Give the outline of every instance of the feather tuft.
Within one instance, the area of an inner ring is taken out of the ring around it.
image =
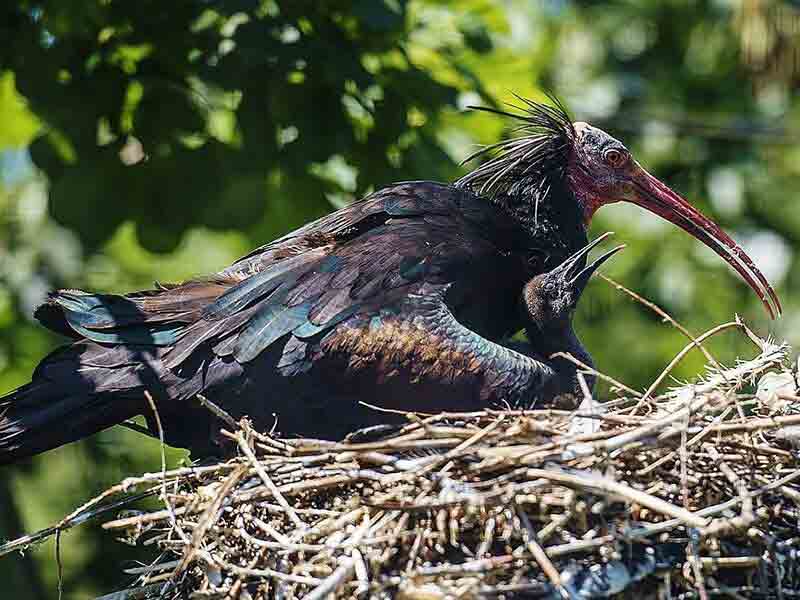
[[[468,108],[500,115],[520,122],[511,131],[512,137],[480,149],[462,161],[462,165],[478,159],[489,159],[456,182],[457,186],[467,188],[478,194],[493,197],[511,192],[516,185],[533,180],[543,182],[553,175],[559,178],[564,178],[568,155],[576,137],[576,133],[571,119],[562,103],[555,96],[547,95],[553,105],[539,103],[514,94],[523,106],[508,104],[516,113],[489,107],[472,106]]]

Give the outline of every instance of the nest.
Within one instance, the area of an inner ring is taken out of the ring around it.
[[[756,338],[737,320],[692,341],[674,363],[709,336],[726,328],[738,328],[758,345],[757,357],[725,369],[713,362],[702,380],[655,395],[672,366],[643,394],[597,373],[612,384],[614,399],[600,406],[588,396],[579,410],[488,411],[468,414],[408,415],[408,424],[390,431],[372,430],[343,442],[276,438],[253,430],[247,422],[232,423],[224,434],[236,445],[238,456],[223,462],[160,472],[126,480],[82,507],[49,532],[61,530],[92,517],[113,514],[102,526],[130,542],[152,544],[161,551],[154,563],[126,571],[137,578],[130,588],[104,599],[183,598],[239,600],[353,598],[420,600],[491,598],[706,598],[722,594],[737,598],[780,598],[800,595],[800,565],[794,551],[799,542],[800,464],[794,441],[800,439],[796,373],[787,362],[788,347]],[[159,497],[160,508],[120,514],[119,507],[148,495]],[[1,553],[36,541],[48,531],[3,546]]]

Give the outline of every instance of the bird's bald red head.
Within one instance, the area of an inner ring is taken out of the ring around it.
[[[517,114],[487,107],[475,107],[481,110],[501,115],[523,123],[515,129],[526,134],[506,139],[496,144],[485,147],[468,157],[466,161],[488,156],[492,158],[457,181],[457,185],[467,187],[479,194],[506,200],[511,197],[532,199],[530,205],[534,216],[541,200],[555,188],[568,192],[578,201],[586,224],[601,206],[618,201],[627,201],[638,205],[677,225],[714,250],[735,269],[757,294],[772,317],[781,312],[780,302],[766,279],[742,249],[718,226],[700,213],[684,199],[641,167],[621,142],[603,131],[584,122],[572,122],[563,106],[555,98],[553,107],[517,96],[523,104]]]
[[[638,205],[680,227],[711,248],[735,269],[757,294],[772,317],[781,312],[780,302],[772,287],[744,250],[715,223],[703,215],[683,198],[645,170],[632,156],[621,142],[605,132],[584,122],[577,122],[573,124],[574,140],[567,160],[566,181],[572,193],[581,204],[585,220],[588,224],[595,212],[603,205],[620,201],[627,201]]]
[[[573,126],[575,137],[572,151],[568,159],[567,180],[572,192],[582,205],[586,222],[590,221],[595,212],[603,205],[627,199],[627,186],[631,173],[638,165],[632,158],[629,152],[621,142],[607,133],[584,122],[575,122]]]

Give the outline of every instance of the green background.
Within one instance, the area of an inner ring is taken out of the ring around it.
[[[451,180],[464,171],[457,164],[479,144],[498,140],[505,123],[491,115],[465,112],[469,104],[499,106],[515,93],[541,100],[546,89],[559,95],[577,118],[599,125],[626,142],[640,162],[724,226],[745,247],[780,292],[786,316],[770,323],[753,294],[719,258],[677,229],[631,205],[603,208],[592,223],[593,236],[611,229],[629,248],[604,268],[606,273],[661,305],[696,334],[740,314],[757,332],[798,341],[800,270],[794,251],[800,234],[800,98],[800,5],[762,0],[631,0],[609,3],[560,0],[412,0],[221,0],[48,0],[5,2],[0,10],[0,393],[26,382],[38,360],[60,341],[32,321],[31,312],[49,288],[68,287],[125,292],[215,271],[256,246],[390,182],[411,179]],[[0,473],[0,540],[49,525],[101,490],[129,474],[160,469],[158,444],[118,427]],[[582,300],[575,325],[602,370],[635,387],[645,387],[686,341],[656,316],[597,279]],[[120,569],[146,554],[123,545],[91,524],[63,536],[64,598],[88,598],[120,588],[128,581]],[[55,598],[57,570],[51,542],[29,553],[0,559],[1,596],[25,599]],[[738,335],[728,333],[708,345],[718,359],[730,362],[753,351]],[[689,379],[702,370],[702,356],[690,355],[673,374]],[[168,458],[173,465],[184,456],[176,450]]]

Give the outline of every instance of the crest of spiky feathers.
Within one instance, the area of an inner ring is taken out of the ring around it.
[[[576,135],[571,119],[562,103],[553,96],[548,96],[554,105],[539,103],[514,94],[523,105],[508,104],[514,112],[475,106],[471,108],[504,116],[518,123],[511,130],[509,137],[497,143],[483,147],[465,159],[462,164],[478,159],[489,159],[458,180],[455,185],[468,188],[476,193],[490,197],[513,192],[516,187],[521,185],[538,187],[551,185],[553,175],[562,179],[567,163],[568,154]]]

